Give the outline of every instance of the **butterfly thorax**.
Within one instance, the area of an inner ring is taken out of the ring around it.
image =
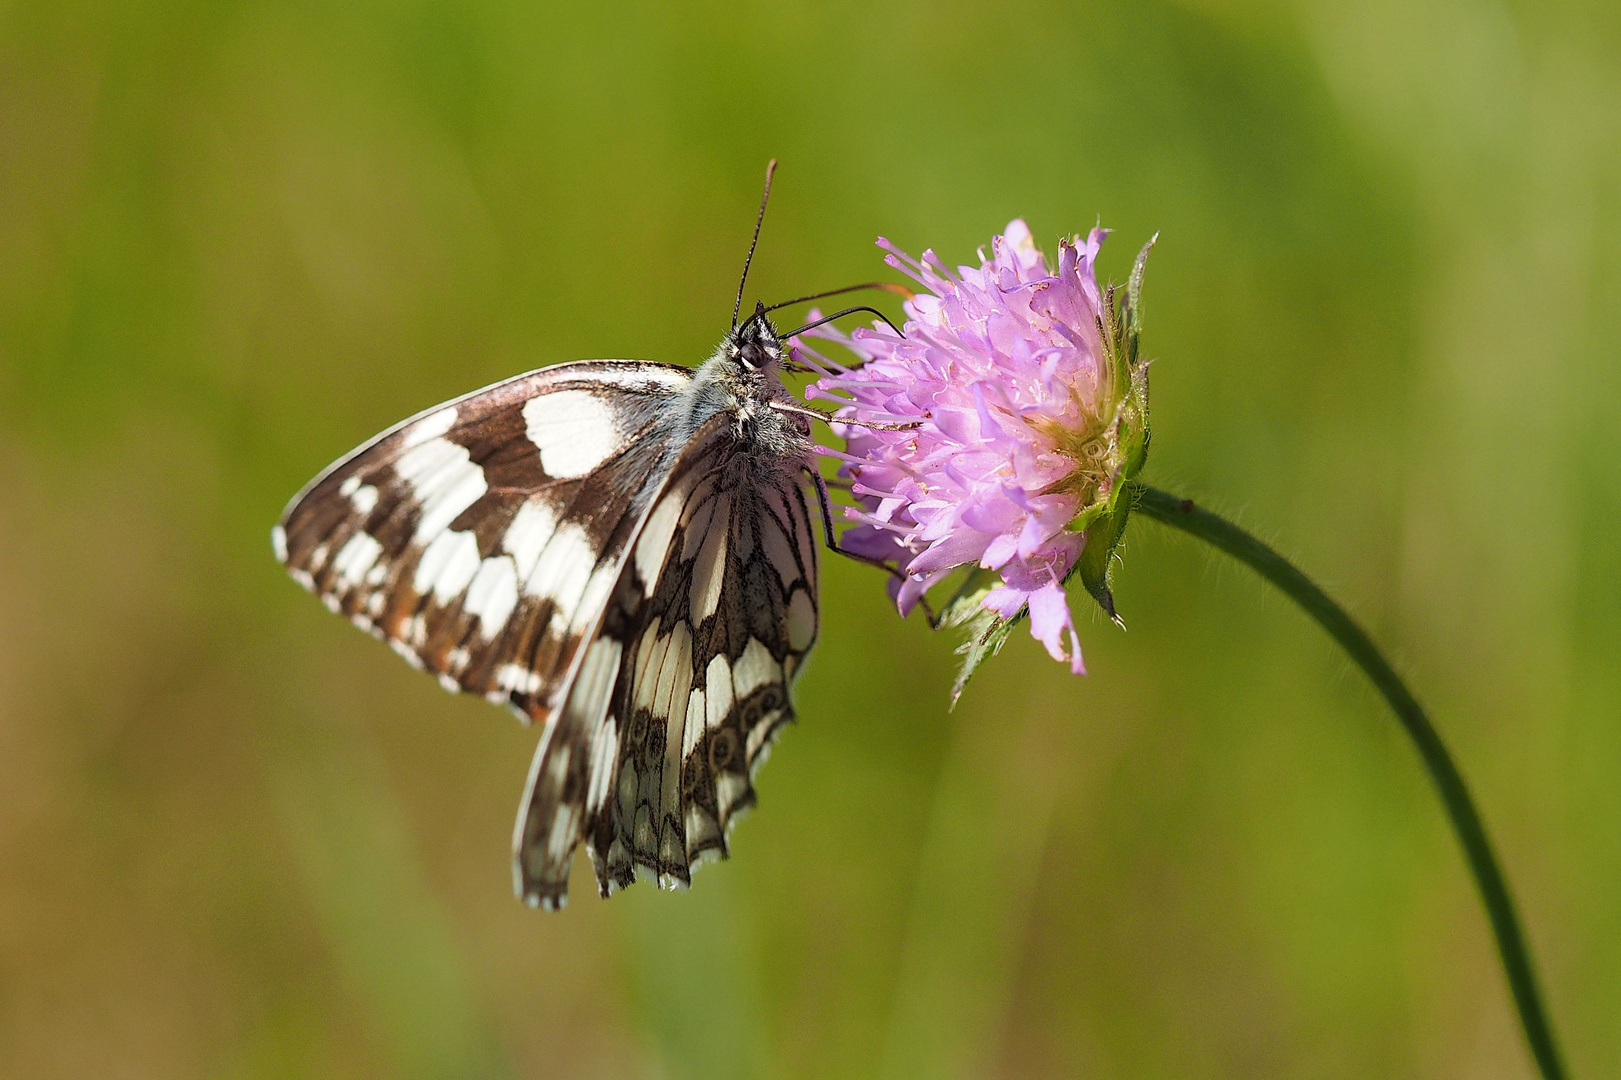
[[[803,418],[773,407],[773,402],[793,404],[794,399],[779,377],[785,349],[776,331],[764,314],[759,313],[728,334],[709,360],[698,369],[688,393],[690,402],[688,417],[693,432],[718,413],[731,415],[735,444],[732,453],[746,458],[752,466],[771,474],[798,470],[809,458],[812,446],[808,424]]]

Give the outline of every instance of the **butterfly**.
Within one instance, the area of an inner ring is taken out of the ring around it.
[[[296,581],[453,691],[481,694],[542,727],[514,832],[514,887],[527,904],[554,910],[565,905],[573,853],[584,842],[603,897],[646,873],[664,887],[685,887],[699,864],[727,856],[730,826],[755,802],[754,775],[794,713],[790,692],[819,634],[818,540],[836,551],[826,487],[815,467],[809,422],[823,414],[796,405],[780,374],[794,364],[763,303],[740,326],[741,284],[730,332],[698,369],[654,362],[593,360],[554,365],[510,378],[417,414],[370,440],[323,471],[290,502],[272,536],[275,554]]]

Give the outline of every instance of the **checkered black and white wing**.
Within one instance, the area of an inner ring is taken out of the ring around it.
[[[726,857],[729,826],[755,801],[752,777],[793,712],[789,692],[816,638],[819,620],[816,534],[797,463],[759,460],[735,444],[723,415],[695,437],[647,516],[562,713],[537,752],[515,834],[515,871],[519,892],[532,904],[557,908],[565,899],[571,854],[585,840],[604,896],[634,881],[638,867],[647,868],[663,886],[685,887],[693,870],[709,858]]]
[[[566,694],[584,642],[597,631],[635,532],[680,450],[669,406],[691,383],[691,371],[671,365],[621,361],[587,361],[549,367],[504,381],[408,419],[330,466],[290,503],[273,535],[276,553],[294,578],[416,665],[437,674],[446,688],[482,694],[535,719],[548,720]]]

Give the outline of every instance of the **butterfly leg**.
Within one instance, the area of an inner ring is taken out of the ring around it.
[[[891,431],[913,430],[922,426],[922,421],[912,421],[896,423],[865,421],[847,418],[838,418],[814,409],[807,408],[780,401],[770,401],[771,408],[782,413],[819,421],[831,425],[835,423],[876,430]]]
[[[823,526],[825,544],[829,550],[854,561],[883,570],[892,577],[903,582],[910,580],[906,574],[883,560],[853,552],[840,546],[833,528],[830,499],[827,482],[815,468],[806,467],[805,471],[811,476],[815,487]],[[919,603],[930,623],[931,629],[938,629],[939,621],[925,597],[919,597]]]

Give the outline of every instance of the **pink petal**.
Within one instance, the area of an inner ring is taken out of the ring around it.
[[[1068,660],[1072,674],[1085,674],[1078,636],[1074,628],[1064,589],[1059,583],[1052,583],[1030,594],[1029,603],[1032,635],[1042,642],[1053,659],[1060,661]],[[1070,653],[1066,656],[1064,648],[1066,631]]]

